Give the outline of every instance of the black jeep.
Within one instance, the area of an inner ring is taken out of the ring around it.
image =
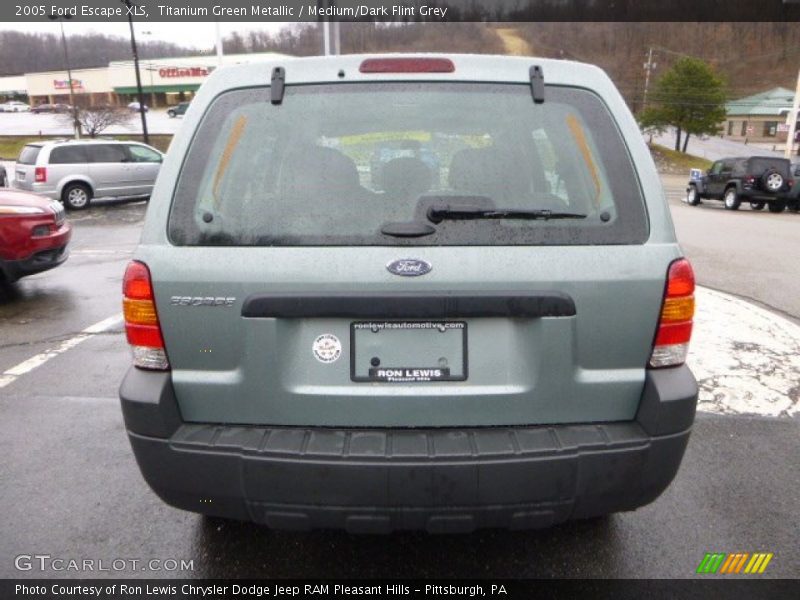
[[[785,210],[793,184],[790,168],[790,160],[783,158],[758,156],[747,158],[728,158],[716,161],[708,171],[698,178],[692,178],[689,182],[687,190],[687,203],[693,206],[700,204],[701,199],[723,200],[726,209],[737,210],[742,201],[748,201],[753,210],[762,210],[766,205],[770,212],[778,213]]]

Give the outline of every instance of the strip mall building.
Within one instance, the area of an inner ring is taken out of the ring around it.
[[[217,56],[206,56],[140,60],[140,76],[146,104],[154,108],[172,105],[191,98],[206,78],[219,64]],[[72,87],[76,102],[91,105],[111,104],[116,105],[125,105],[137,99],[135,69],[132,61],[111,62],[108,67],[72,70]],[[70,81],[66,71],[51,71],[12,77],[0,77],[0,98],[27,96],[31,105],[46,103],[69,103]],[[228,55],[222,57],[222,65],[263,61],[283,56],[271,53]]]

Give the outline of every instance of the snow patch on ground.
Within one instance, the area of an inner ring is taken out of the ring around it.
[[[697,310],[688,363],[700,385],[698,410],[726,414],[757,414],[767,416],[792,416],[800,413],[800,327],[787,319],[738,298],[699,286],[696,292]]]

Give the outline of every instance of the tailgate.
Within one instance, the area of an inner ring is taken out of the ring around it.
[[[415,248],[414,254],[434,266],[425,277],[401,278],[383,268],[403,252],[396,248],[160,248],[152,254],[143,246],[140,257],[150,266],[176,393],[184,420],[199,422],[312,426],[465,426],[592,422],[630,420],[636,414],[659,312],[667,266],[679,254],[675,245],[588,247],[543,247],[459,248],[457,261],[451,248]],[[303,273],[303,285],[296,284],[297,273]]]

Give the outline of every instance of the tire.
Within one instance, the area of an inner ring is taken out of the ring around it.
[[[726,209],[731,210],[738,210],[740,206],[741,202],[735,187],[730,187],[726,189],[723,198],[724,204]]]
[[[800,201],[792,201],[787,204],[787,208],[790,212],[797,213],[800,209]]]
[[[761,201],[752,201],[749,203],[752,210],[758,211],[763,210],[766,204],[765,202]]]
[[[170,110],[167,111],[167,114],[169,118],[175,118],[176,116],[176,115],[175,111],[170,109]]]
[[[762,188],[766,191],[773,193],[779,192],[784,184],[784,178],[779,172],[773,169],[769,169],[761,177]]]
[[[92,197],[92,191],[86,184],[80,183],[71,183],[66,185],[62,192],[62,202],[67,209],[72,210],[83,210],[89,207]]]
[[[769,212],[774,213],[779,213],[783,212],[786,208],[786,201],[773,201],[768,204],[768,208]]]
[[[695,206],[700,205],[701,201],[699,193],[695,185],[691,185],[687,194],[687,203],[691,206]]]

